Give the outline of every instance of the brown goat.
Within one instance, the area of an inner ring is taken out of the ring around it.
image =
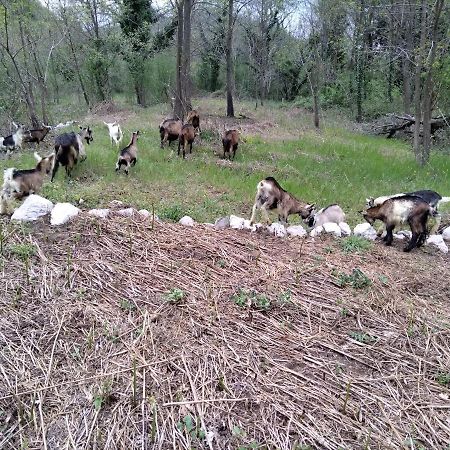
[[[137,161],[137,142],[139,134],[139,130],[132,133],[131,140],[127,147],[123,148],[118,156],[118,160],[116,164],[116,172],[120,170],[121,166],[124,165],[125,167],[125,171],[126,175],[128,175],[130,167],[135,165]]]
[[[393,231],[397,225],[408,223],[411,229],[412,235],[410,242],[404,249],[406,253],[416,247],[420,247],[425,242],[427,233],[426,223],[430,215],[434,215],[435,209],[428,203],[419,197],[411,195],[403,195],[405,196],[390,198],[380,205],[374,206],[363,212],[364,219],[372,225],[376,220],[380,220],[384,222],[386,229],[386,235],[384,239],[386,245],[391,246],[393,239]]]
[[[161,148],[164,148],[164,144],[169,140],[169,147],[171,142],[178,139],[182,128],[182,124],[181,120],[173,119],[165,119],[159,126],[160,135],[161,139]]]
[[[43,125],[43,127],[39,129],[34,129],[26,131],[24,135],[24,142],[31,143],[37,143],[38,145],[39,146],[51,129],[51,128],[52,127]]]
[[[196,110],[192,110],[188,113],[187,118],[187,123],[191,124],[194,128],[194,129],[200,133],[201,132],[200,125],[200,118],[199,114]]]
[[[196,134],[195,130],[193,125],[189,124],[185,124],[182,128],[179,136],[178,149],[178,156],[180,153],[180,148],[182,148],[183,156],[183,160],[185,157],[185,149],[187,144],[189,144],[190,148],[190,153],[192,153],[192,145],[194,141]]]
[[[309,217],[314,207],[314,204],[310,204],[300,201],[283,189],[273,177],[268,177],[258,183],[257,187],[257,191],[250,221],[252,226],[255,222],[257,210],[260,209],[265,223],[269,224],[270,222],[268,211],[270,210],[277,209],[279,221],[287,224],[288,216],[292,214],[299,214],[302,219],[305,219]]]
[[[34,155],[38,162],[34,169],[24,170],[20,170],[13,168],[6,169],[4,172],[4,181],[1,196],[0,214],[7,214],[7,209],[8,201],[14,199],[21,199],[26,196],[39,192],[43,184],[44,176],[50,174],[53,167],[55,155],[53,154],[42,159],[36,152]]]
[[[222,138],[223,149],[224,155],[223,153],[223,158],[227,157],[226,156],[226,153],[229,153],[229,158],[231,161],[231,153],[233,150],[233,160],[235,157],[236,151],[238,147],[239,139],[239,134],[238,130],[232,129],[234,130],[229,130],[225,131]]]

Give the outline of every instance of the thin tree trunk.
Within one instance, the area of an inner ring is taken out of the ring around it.
[[[183,40],[183,4],[182,0],[179,1],[181,2],[177,4],[178,25],[177,28],[177,46],[176,69],[176,90],[173,114],[175,118],[183,119],[183,100],[182,79],[181,68],[182,64]]]
[[[358,23],[356,41],[356,104],[357,108],[356,121],[361,123],[362,119],[362,110],[363,88],[364,77],[363,68],[363,48],[364,44],[363,33],[363,24],[364,10],[365,4],[364,0],[360,0],[360,9],[358,13]]]
[[[184,114],[185,114],[192,109],[191,98],[191,81],[190,72],[191,50],[191,16],[193,0],[184,0],[183,21],[183,39],[182,62],[182,85],[184,105]]]
[[[432,35],[430,44],[431,50],[428,59],[428,68],[423,89],[423,139],[421,157],[421,164],[423,165],[427,163],[430,157],[431,145],[431,127],[432,107],[433,97],[432,93],[433,89],[432,83],[433,73],[433,67],[436,56],[437,39],[438,27],[441,13],[443,8],[444,0],[437,0],[435,4]]]
[[[422,115],[421,100],[422,96],[421,89],[421,77],[423,66],[424,50],[426,37],[427,17],[427,0],[422,0],[421,5],[421,26],[419,47],[416,60],[414,97],[415,111],[415,118],[414,137],[413,146],[416,159],[422,165],[420,134],[420,130],[422,119]]]
[[[233,14],[234,0],[229,0],[228,7],[228,25],[227,34],[226,57],[226,64],[227,86],[227,117],[234,117],[234,105],[233,101],[234,81],[233,58],[233,49],[232,45],[233,37]]]

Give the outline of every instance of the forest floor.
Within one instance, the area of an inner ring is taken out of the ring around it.
[[[239,105],[239,112],[248,117],[232,123],[242,128],[245,140],[234,163],[221,160],[217,132],[224,124],[217,102],[201,100],[198,107],[205,117],[202,142],[184,162],[169,151],[159,149],[157,126],[165,112],[157,108],[135,111],[100,108],[86,121],[94,125],[94,142],[87,150],[89,159],[78,167],[73,180],[66,181],[62,170],[54,184],[46,183],[43,194],[54,201],[84,201],[82,208],[105,206],[115,198],[136,207],[153,207],[166,222],[116,216],[102,220],[82,214],[69,225],[51,229],[47,218],[28,226],[1,219],[0,256],[2,275],[0,298],[0,448],[22,449],[255,449],[446,449],[450,440],[450,309],[450,257],[429,246],[406,254],[401,251],[405,243],[397,240],[392,248],[354,238],[338,240],[331,237],[278,239],[267,234],[233,230],[215,230],[201,224],[189,229],[169,222],[188,212],[196,221],[211,220],[225,213],[249,215],[256,184],[263,176],[272,175],[301,198],[324,204],[337,201],[347,209],[350,223],[356,223],[366,196],[427,187],[450,193],[449,158],[437,153],[425,169],[417,169],[405,144],[356,134],[331,121],[320,133],[308,127],[305,111],[285,109],[275,105],[255,112],[249,104]],[[128,133],[137,127],[144,133],[140,143],[140,159],[129,177],[114,174],[115,154],[102,121],[119,117]],[[3,162],[5,166],[31,167],[31,151]]]

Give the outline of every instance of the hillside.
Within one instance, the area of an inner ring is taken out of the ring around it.
[[[405,242],[395,241],[392,248],[355,239],[335,239],[329,236],[279,239],[262,232],[218,230],[199,224],[191,228],[169,222],[188,212],[198,221],[213,220],[220,213],[249,213],[257,180],[272,173],[297,195],[324,204],[335,199],[346,206],[350,223],[356,223],[367,192],[378,194],[426,186],[450,193],[448,156],[435,155],[426,169],[410,172],[413,162],[404,144],[359,135],[333,125],[318,133],[307,126],[304,112],[269,108],[240,123],[245,140],[235,161],[230,163],[213,155],[219,148],[214,130],[222,126],[212,103],[205,115],[203,140],[185,162],[159,147],[156,125],[163,115],[161,110],[97,112],[82,123],[94,124],[94,142],[88,149],[88,160],[77,167],[74,179],[66,181],[62,170],[54,184],[46,183],[42,194],[54,201],[83,201],[81,208],[105,206],[114,198],[136,207],[154,208],[164,222],[134,217],[93,218],[83,213],[69,225],[53,228],[46,217],[34,224],[17,225],[2,217],[0,239],[2,288],[0,309],[0,448],[172,449],[443,449],[450,441],[450,367],[449,330],[450,256],[427,246],[407,254],[401,251]],[[116,151],[109,146],[106,127],[100,123],[120,115],[124,130],[141,129],[140,160],[128,177],[113,174]],[[32,160],[29,150],[1,164],[21,166]],[[293,114],[303,118],[303,124],[289,119]],[[243,115],[251,114],[242,104]]]

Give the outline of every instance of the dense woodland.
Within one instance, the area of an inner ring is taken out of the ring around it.
[[[320,127],[320,111],[324,108],[339,108],[359,122],[368,121],[390,112],[415,121],[413,144],[418,163],[424,164],[429,160],[434,118],[450,116],[450,6],[446,0],[176,0],[152,3],[148,0],[2,0],[0,10],[0,121],[5,128],[14,120],[37,126],[43,122],[52,124],[66,118],[71,104],[87,111],[100,102],[118,98],[144,107],[155,103],[170,102],[175,116],[183,117],[192,105],[191,98],[196,95],[213,95],[224,99],[224,115],[234,116],[233,98],[255,98],[255,107],[270,100],[310,108],[315,126]]]

